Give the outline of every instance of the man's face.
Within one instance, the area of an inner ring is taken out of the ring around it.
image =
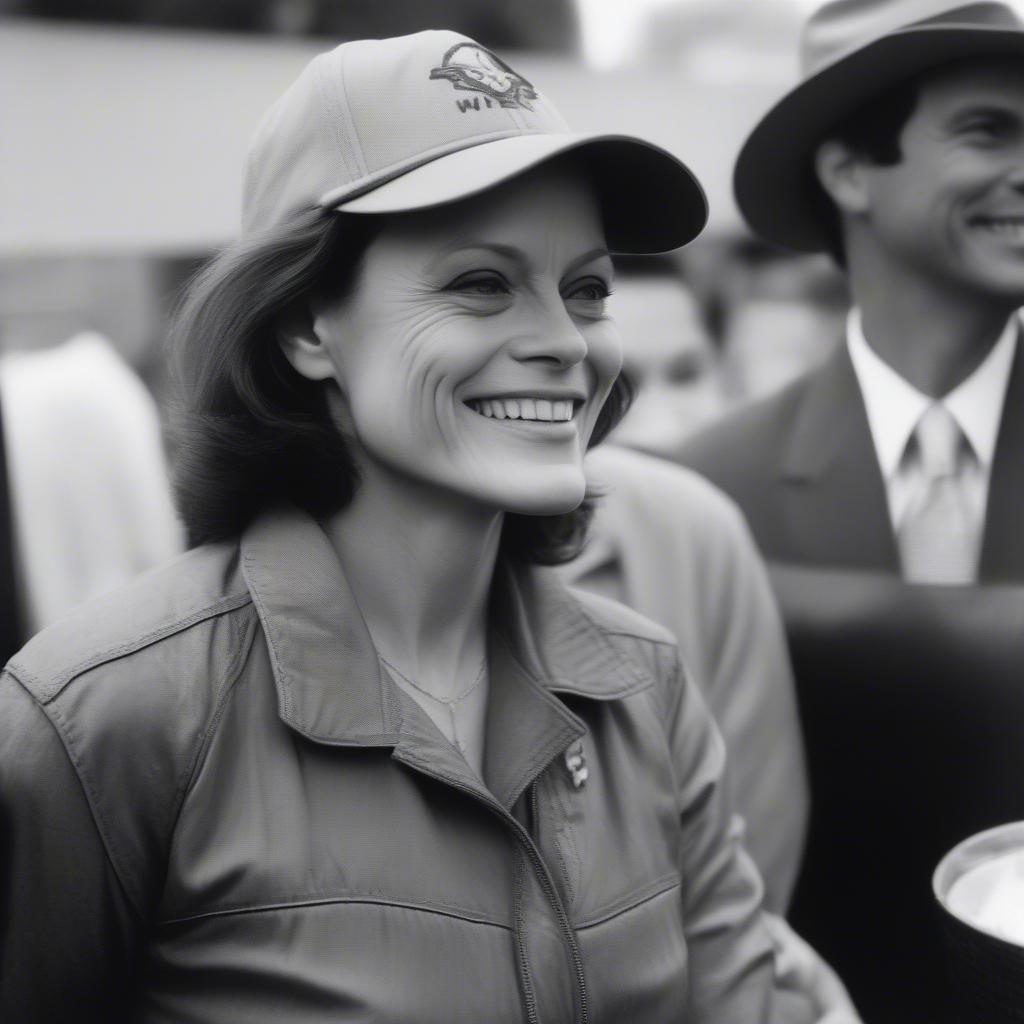
[[[354,294],[319,309],[314,328],[326,346],[339,387],[333,408],[365,471],[395,475],[446,491],[493,509],[535,515],[561,514],[576,508],[584,497],[583,455],[622,361],[618,333],[604,309],[613,271],[606,249],[599,207],[587,182],[568,169],[544,168],[469,200],[389,220],[367,250]]]
[[[926,78],[920,86],[918,102],[900,137],[902,160],[891,167],[868,164],[864,167],[867,200],[866,223],[878,245],[898,261],[909,265],[939,285],[1014,302],[1024,300],[1024,66],[1004,60],[960,65]]]
[[[660,276],[624,276],[619,279],[608,306],[621,330],[625,371],[637,386],[637,396],[628,414],[613,434],[613,440],[624,445],[671,457],[696,429],[722,412],[724,403],[713,348],[692,294],[682,281]]]

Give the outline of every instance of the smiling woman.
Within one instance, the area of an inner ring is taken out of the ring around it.
[[[314,303],[313,315],[285,338],[285,354],[302,376],[336,382],[330,393],[335,421],[362,453],[361,473],[409,478],[464,495],[490,508],[536,516],[571,513],[584,498],[583,456],[622,361],[616,329],[603,310],[613,270],[604,245],[599,208],[583,176],[568,169],[544,168],[453,206],[389,219],[364,256],[360,286],[346,299]],[[555,424],[553,403],[574,408],[572,416]],[[503,402],[508,398],[517,415],[508,418]],[[504,416],[493,416],[495,402]]]
[[[571,421],[573,439],[585,423],[591,445],[603,439],[627,410],[631,393],[626,379],[617,377],[617,337],[603,310],[612,275],[604,242],[570,262],[568,279],[553,282],[564,298],[564,315],[605,335],[602,395],[589,394],[592,360],[568,372],[574,383],[557,380],[556,356],[532,360],[513,357],[502,347],[505,366],[472,332],[494,339],[496,317],[506,333],[528,313],[532,255],[541,233],[518,246],[452,238],[452,225],[462,216],[468,228],[488,214],[507,223],[492,226],[495,237],[523,234],[522,225],[560,227],[586,202],[590,233],[600,232],[600,220],[583,169],[564,159],[554,163],[555,181],[546,167],[498,191],[500,206],[491,195],[413,215],[372,218],[314,212],[255,242],[244,240],[221,255],[194,282],[179,311],[174,336],[188,401],[178,410],[178,500],[193,546],[239,535],[255,514],[270,501],[289,500],[318,518],[347,506],[365,469],[353,455],[360,443],[341,391],[317,383],[335,375],[313,330],[309,302],[331,314],[318,329],[352,323],[352,304],[386,315],[406,309],[413,324],[418,310],[447,311],[414,334],[409,345],[433,343],[447,359],[480,364],[495,384],[466,383],[448,405],[451,438],[457,404],[485,418],[547,424],[545,436],[555,439],[556,422]],[[581,470],[578,464],[572,502],[542,514],[535,508],[507,517],[502,535],[506,553],[516,560],[552,564],[571,559],[583,540],[591,509],[578,492]],[[371,344],[365,332],[346,329],[343,337],[360,338],[364,356],[380,356],[374,383],[347,388],[403,447],[429,447],[428,433],[400,418],[415,415],[397,393],[406,359],[397,343]],[[402,282],[381,301],[355,286],[369,276],[386,289],[388,280]],[[428,384],[406,380],[405,394],[424,412]],[[502,454],[495,450],[486,461],[492,474],[508,483]],[[334,352],[352,364],[359,351],[339,338]],[[367,263],[388,267],[391,277],[367,273]],[[460,350],[449,345],[455,331],[466,340]],[[419,453],[410,453],[414,473],[422,468]],[[526,493],[510,498],[510,511]]]
[[[28,1024],[68,1019],[229,1022],[610,1022],[811,1021],[814,1010],[801,990],[776,991],[773,944],[759,911],[760,881],[740,845],[722,780],[724,749],[667,633],[614,603],[574,595],[537,564],[573,553],[584,535],[584,452],[616,422],[626,403],[617,330],[605,310],[614,252],[658,251],[687,243],[707,213],[699,186],[675,158],[635,138],[571,135],[540,92],[496,56],[452,32],[429,32],[397,39],[349,43],[316,59],[268,114],[252,144],[246,178],[243,237],[196,280],[176,325],[184,388],[178,501],[196,548],[181,560],[35,638],[0,680],[0,820],[5,821],[3,977],[0,1016]]]

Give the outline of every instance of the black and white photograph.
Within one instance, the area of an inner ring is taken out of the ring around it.
[[[0,1023],[5,1024],[1024,1024],[1024,0],[0,0]]]

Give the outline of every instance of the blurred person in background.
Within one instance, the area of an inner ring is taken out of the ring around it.
[[[682,458],[738,500],[766,556],[782,561],[892,570],[912,581],[942,583],[1024,579],[1024,546],[1019,541],[1019,511],[1024,491],[1024,356],[1019,351],[1016,309],[1024,300],[1024,253],[1018,229],[1024,222],[1024,34],[1014,11],[1004,3],[978,6],[940,2],[839,0],[813,15],[805,35],[805,80],[760,121],[739,155],[735,180],[738,204],[754,230],[771,244],[830,252],[844,268],[854,304],[843,343],[823,365],[773,397],[718,424],[687,445]]]
[[[849,299],[842,275],[824,255],[815,257],[780,251],[751,238],[733,246],[724,263],[716,287],[716,300],[720,307],[719,335],[722,354],[724,385],[732,402],[749,402],[768,396],[824,363],[834,352],[842,338]]]
[[[800,862],[808,809],[807,787],[792,676],[781,623],[765,570],[740,513],[729,498],[695,473],[645,454],[607,443],[588,454],[587,471],[601,496],[596,505],[591,535],[583,552],[561,570],[572,584],[624,603],[668,628],[678,640],[684,661],[702,690],[725,739],[730,758],[730,780],[733,796],[746,824],[745,842],[766,883],[766,906],[778,915],[786,914]]]
[[[116,587],[182,550],[183,535],[172,505],[157,405],[143,383],[105,337],[88,331],[47,349],[8,352],[0,356],[0,419],[2,423],[6,519],[0,609],[5,661],[34,633],[65,615],[78,604]]]
[[[695,237],[707,214],[700,187],[679,161],[639,139],[571,135],[541,92],[494,54],[449,31],[346,44],[316,59],[266,115],[248,154],[242,236],[195,283],[178,325],[186,371],[186,441],[179,452],[179,501],[195,551],[44,632],[10,662],[2,681],[0,756],[3,1016],[26,1024],[63,1019],[200,1020],[610,1021],[815,1021],[813,995],[786,981],[760,906],[762,885],[742,846],[724,782],[724,746],[666,631],[618,604],[572,594],[541,566],[565,560],[583,539],[586,525],[584,451],[613,428],[626,405],[618,333],[605,312],[614,252],[667,251]]]
[[[613,440],[621,445],[671,459],[694,432],[720,416],[725,409],[718,355],[697,296],[687,284],[678,260],[670,256],[616,258],[615,290],[609,301],[610,310],[628,343],[625,347],[623,371],[637,389],[628,414],[617,428]]]

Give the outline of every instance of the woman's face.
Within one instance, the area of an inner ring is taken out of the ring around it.
[[[313,329],[340,389],[334,412],[365,467],[438,486],[502,511],[547,515],[573,510],[584,498],[583,456],[601,407],[619,371],[622,357],[618,334],[604,307],[613,277],[597,203],[584,179],[568,169],[546,168],[457,204],[389,219],[368,250],[353,294],[314,309]]]

